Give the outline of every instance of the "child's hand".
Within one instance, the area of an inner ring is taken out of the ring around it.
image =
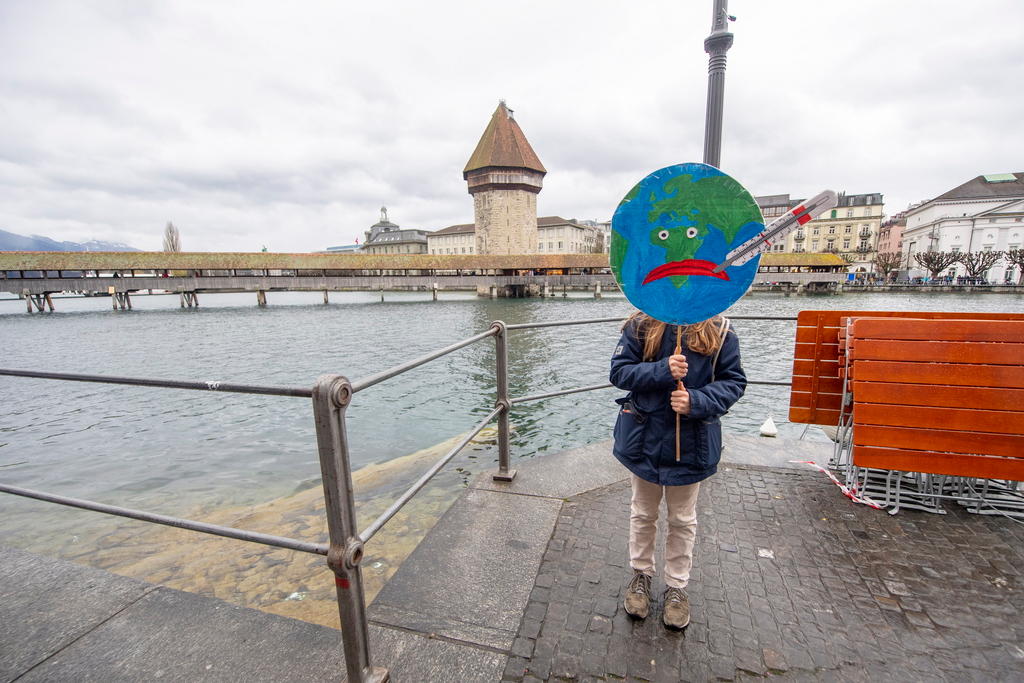
[[[690,397],[688,392],[685,388],[683,389],[674,391],[671,393],[670,402],[671,408],[676,412],[685,415],[689,414],[690,410]]]
[[[684,355],[679,354],[669,356],[668,361],[669,370],[673,378],[677,380],[683,379],[687,375],[688,369],[688,364]]]

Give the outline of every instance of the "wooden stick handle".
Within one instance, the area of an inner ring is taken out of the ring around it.
[[[681,454],[680,448],[681,422],[681,415],[677,412],[675,415],[676,428],[675,443],[675,458],[676,462],[680,462]],[[681,326],[676,325],[676,344],[674,353],[677,355],[681,353]],[[677,380],[677,390],[683,390],[683,385],[682,380]]]

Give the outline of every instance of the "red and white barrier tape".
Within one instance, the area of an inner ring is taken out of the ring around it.
[[[851,488],[845,485],[836,478],[832,472],[812,461],[791,460],[790,463],[805,464],[810,466],[826,474],[840,489],[844,495],[856,503],[863,504],[878,510],[882,510],[885,508],[868,497],[858,495],[855,486]]]

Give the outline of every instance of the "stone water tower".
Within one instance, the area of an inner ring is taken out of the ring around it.
[[[541,190],[545,169],[513,117],[513,111],[501,100],[464,170],[464,177],[474,201],[476,254],[518,254],[538,252],[538,237],[536,196]]]

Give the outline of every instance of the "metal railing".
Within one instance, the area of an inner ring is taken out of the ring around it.
[[[0,369],[1,376],[250,394],[311,398],[328,525],[329,545],[325,545],[84,500],[7,485],[0,482],[0,492],[240,540],[327,556],[327,564],[334,573],[342,633],[342,647],[349,681],[382,683],[390,678],[387,669],[371,665],[367,616],[360,565],[365,544],[496,417],[498,421],[498,470],[492,477],[498,481],[512,481],[517,472],[511,469],[509,416],[513,405],[612,387],[610,382],[518,397],[509,397],[507,340],[509,331],[601,323],[622,323],[622,317],[506,325],[496,320],[489,329],[438,350],[355,381],[334,373],[320,376],[312,388],[249,385],[207,381],[181,381],[82,374],[40,372],[14,369]],[[496,403],[490,413],[418,479],[389,508],[361,532],[357,531],[345,414],[354,394],[490,337],[495,339]],[[796,317],[732,316],[735,320],[796,321]],[[789,386],[789,382],[747,381],[754,385]]]

